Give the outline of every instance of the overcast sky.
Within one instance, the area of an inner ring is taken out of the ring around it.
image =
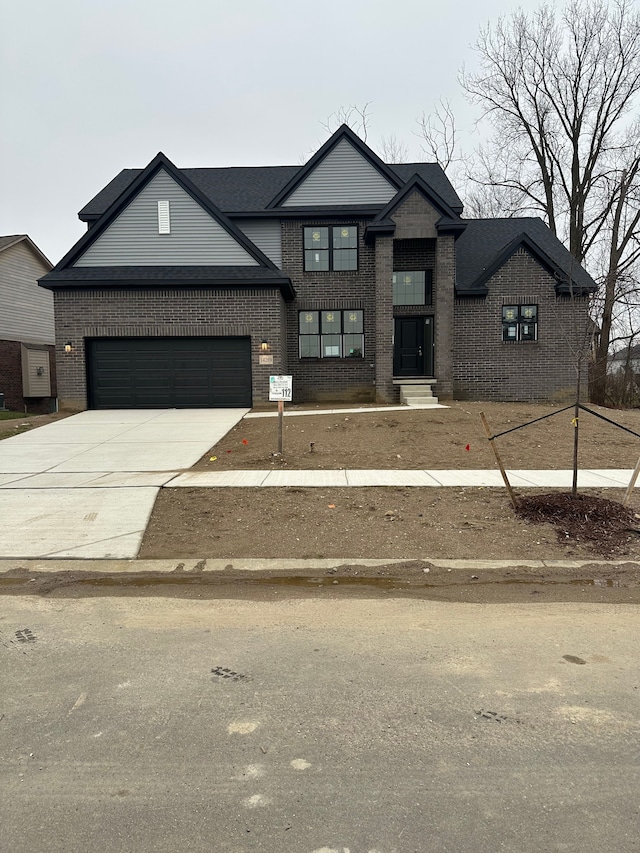
[[[342,105],[370,103],[370,144],[393,133],[408,146],[411,160],[426,159],[414,134],[416,117],[431,110],[440,97],[450,98],[463,128],[472,131],[475,116],[460,93],[457,78],[461,65],[474,66],[472,46],[481,25],[517,7],[536,9],[539,0],[483,0],[437,0],[321,0],[318,4],[279,0],[0,0],[0,103],[2,122],[0,141],[0,234],[28,233],[54,264],[87,228],[77,218],[77,211],[123,168],[142,168],[161,150],[179,167],[295,164],[304,162],[328,136],[319,124]]]

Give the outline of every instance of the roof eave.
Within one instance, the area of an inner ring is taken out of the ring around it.
[[[5,245],[0,248],[0,252],[5,251],[22,242],[26,242],[32,252],[49,270],[53,269],[53,265],[51,262],[38,247],[28,235],[15,235],[15,238],[12,242]]]
[[[87,279],[65,278],[60,275],[51,276],[47,274],[38,280],[38,286],[51,291],[60,290],[89,290],[146,289],[186,288],[209,289],[231,288],[236,289],[279,289],[286,301],[290,301],[295,298],[296,293],[290,278],[282,276],[269,277],[258,280],[242,280],[227,278],[196,279],[168,278],[160,280],[140,279],[133,277],[117,280],[106,277],[102,279]]]
[[[462,287],[455,285],[455,293],[456,297],[486,297],[488,294],[488,289],[485,285]]]

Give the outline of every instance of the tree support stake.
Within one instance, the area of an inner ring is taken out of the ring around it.
[[[514,510],[517,510],[517,501],[508,478],[496,446],[487,421],[483,412],[480,412],[480,416],[488,439],[492,448],[504,482],[510,497]]]

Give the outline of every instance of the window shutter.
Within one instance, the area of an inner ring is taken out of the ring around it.
[[[158,234],[170,234],[170,209],[168,200],[157,201],[158,207]]]

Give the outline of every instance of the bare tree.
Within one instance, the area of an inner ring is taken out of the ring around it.
[[[356,105],[340,106],[336,111],[329,115],[325,121],[320,121],[321,126],[330,134],[334,133],[342,124],[346,124],[366,142],[369,130],[371,101],[367,101],[364,105],[360,106]]]
[[[603,273],[602,323],[595,369],[600,378],[593,386],[594,401],[604,403],[607,357],[613,307],[621,278],[637,262],[640,217],[637,212],[640,149],[639,128],[630,128],[629,114],[640,96],[640,14],[632,0],[571,0],[560,15],[552,6],[543,6],[531,16],[520,10],[483,29],[476,44],[481,69],[476,73],[462,72],[461,82],[471,100],[481,106],[495,133],[479,157],[469,178],[482,187],[506,194],[510,213],[537,212],[543,215],[554,233],[567,240],[573,257],[593,270],[598,258],[606,257]]]
[[[431,114],[423,113],[416,121],[418,128],[416,134],[421,140],[421,149],[445,170],[449,168],[458,158],[457,143],[457,132],[455,118],[449,101],[441,99]]]
[[[396,135],[393,133],[386,137],[382,136],[380,145],[378,147],[379,154],[386,163],[393,164],[399,164],[408,162],[408,148],[405,143],[397,139]]]

